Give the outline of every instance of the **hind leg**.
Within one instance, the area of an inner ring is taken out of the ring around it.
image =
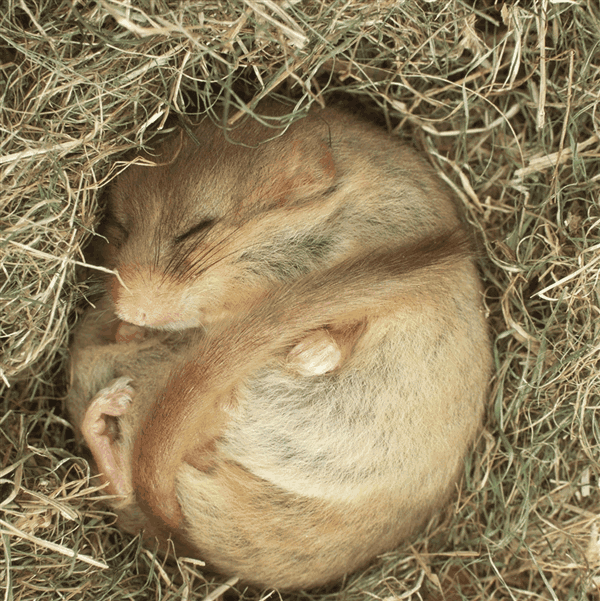
[[[103,480],[110,484],[105,490],[110,494],[122,496],[127,496],[132,493],[130,461],[126,458],[111,434],[109,426],[109,417],[122,417],[128,410],[135,392],[133,388],[129,386],[130,378],[122,377],[113,381],[105,388],[99,391],[92,400],[85,414],[81,427],[83,436],[94,457],[98,470]]]

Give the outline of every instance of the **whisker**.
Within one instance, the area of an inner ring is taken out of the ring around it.
[[[196,277],[222,260],[228,257],[238,251],[233,251],[221,257],[215,261],[209,262],[225,245],[235,239],[235,235],[239,233],[242,228],[241,224],[208,247],[198,256],[190,264],[188,269],[185,274],[179,271],[183,263],[188,259],[194,248],[190,248],[187,252],[173,258],[177,260],[172,260],[167,267],[169,274],[174,276],[180,280],[191,276]]]
[[[173,275],[178,279],[182,279],[185,277],[189,277],[191,268],[193,270],[197,265],[206,261],[207,257],[211,256],[218,251],[220,247],[226,243],[229,239],[229,237],[224,237],[204,249],[205,250],[189,264],[188,269],[185,274],[181,271],[181,267],[190,256],[195,249],[193,246],[190,246],[186,252],[177,254],[169,264],[166,271],[171,275]]]

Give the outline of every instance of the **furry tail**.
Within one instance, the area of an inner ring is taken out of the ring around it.
[[[416,294],[419,302],[426,302],[426,294],[436,287],[444,285],[444,277],[459,263],[472,255],[471,246],[463,230],[454,230],[425,241],[402,247],[387,247],[367,255],[348,259],[328,269],[312,274],[290,285],[283,285],[268,292],[243,315],[200,336],[192,356],[171,374],[168,386],[158,399],[135,445],[133,461],[134,486],[139,504],[155,527],[176,531],[181,522],[181,510],[177,501],[175,476],[182,461],[202,464],[198,457],[210,454],[215,441],[225,429],[228,417],[227,407],[237,386],[275,356],[313,330],[393,312],[404,302],[413,302]]]

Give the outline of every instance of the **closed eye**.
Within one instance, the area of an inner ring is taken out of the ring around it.
[[[214,222],[214,219],[209,219],[201,222],[193,226],[188,230],[175,238],[175,243],[178,244],[192,237],[204,232],[212,226]]]
[[[111,239],[113,243],[122,243],[126,241],[129,235],[129,231],[126,226],[115,218],[112,214],[108,214],[99,229],[99,233]]]

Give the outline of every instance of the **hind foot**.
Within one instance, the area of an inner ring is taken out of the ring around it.
[[[99,391],[90,403],[83,420],[81,428],[83,436],[94,457],[97,467],[102,479],[110,484],[105,490],[110,494],[122,496],[126,496],[132,493],[131,478],[131,466],[120,451],[119,446],[114,440],[109,428],[108,417],[119,417],[125,414],[128,410],[135,392],[133,388],[129,386],[130,378],[122,377],[111,382],[109,386]]]
[[[316,376],[328,373],[334,370],[340,365],[342,358],[342,351],[336,341],[327,330],[321,329],[313,332],[296,344],[289,353],[286,360],[287,367],[295,371],[304,376]]]

